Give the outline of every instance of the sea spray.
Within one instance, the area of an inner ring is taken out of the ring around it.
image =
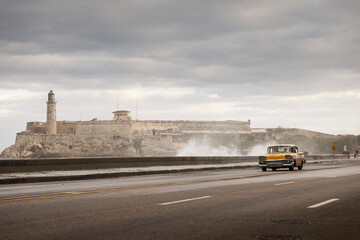
[[[211,142],[209,138],[208,137],[204,137],[200,139],[196,138],[190,139],[186,146],[179,150],[177,156],[237,156],[239,155],[237,150],[236,147],[216,146],[211,146]]]
[[[245,154],[240,154],[241,150],[240,152],[235,146],[225,146],[221,145],[215,147],[211,140],[213,140],[207,136],[200,138],[194,138],[190,139],[186,146],[185,146],[178,151],[177,156],[240,156]],[[257,156],[266,154],[267,148],[268,146],[276,144],[275,140],[265,143],[254,145],[249,152],[244,155],[253,156]]]
[[[269,142],[262,144],[258,144],[252,147],[251,151],[246,155],[251,156],[256,156],[265,155],[267,152],[267,147],[272,146],[270,145],[274,145],[277,143],[273,142]]]

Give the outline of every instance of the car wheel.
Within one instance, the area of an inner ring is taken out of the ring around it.
[[[267,171],[267,168],[266,167],[262,167],[262,171],[265,171],[263,172]]]
[[[272,168],[273,171],[276,171],[276,168]]]
[[[302,170],[303,168],[304,162],[302,161],[300,166],[298,166],[298,170]]]
[[[288,170],[293,171],[294,170],[294,166],[292,166],[288,168],[290,169]]]

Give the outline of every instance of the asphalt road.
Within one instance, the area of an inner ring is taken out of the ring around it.
[[[343,166],[315,167],[306,166],[303,171],[276,171],[262,172],[258,169],[250,169],[136,177],[50,183],[4,185],[0,187],[0,239],[216,239],[283,239],[287,240],[298,239],[360,239],[360,164]]]

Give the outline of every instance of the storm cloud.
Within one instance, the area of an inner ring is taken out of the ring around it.
[[[87,120],[92,118],[109,119],[118,102],[120,107],[135,112],[135,99],[138,99],[139,119],[159,119],[252,120],[253,127],[296,127],[337,134],[359,134],[360,74],[360,18],[360,2],[355,0],[324,0],[306,1],[267,0],[237,1],[233,0],[217,1],[124,0],[90,1],[81,0],[63,1],[33,0],[1,0],[0,17],[0,99],[1,137],[0,149],[12,144],[16,132],[24,130],[26,121],[44,121],[46,93],[51,89],[55,91],[58,102],[58,120]]]

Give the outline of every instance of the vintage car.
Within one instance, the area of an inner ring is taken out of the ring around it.
[[[259,156],[259,162],[258,166],[262,168],[263,172],[270,168],[274,171],[278,168],[288,168],[292,171],[296,166],[301,171],[306,161],[304,157],[304,153],[298,151],[298,147],[294,145],[288,144],[278,144],[280,145],[275,145],[267,147],[267,154],[265,155]]]

